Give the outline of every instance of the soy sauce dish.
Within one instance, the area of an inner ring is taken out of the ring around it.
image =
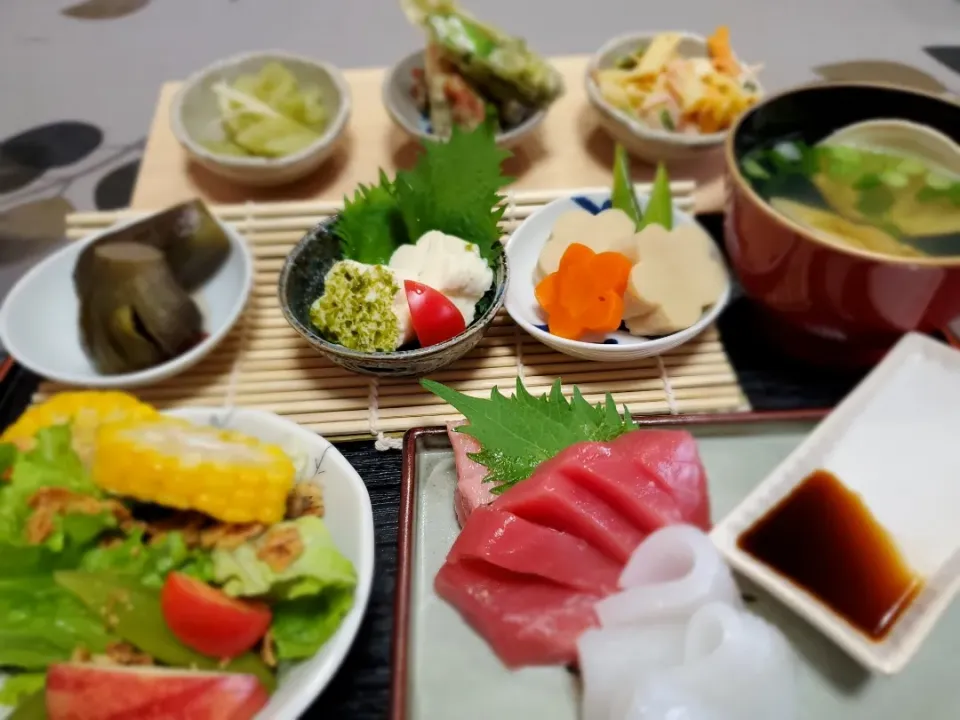
[[[146,217],[125,222],[71,244],[35,266],[14,286],[0,309],[0,340],[16,361],[42,377],[64,384],[94,388],[133,388],[164,380],[193,366],[215,348],[236,323],[249,297],[253,279],[253,260],[244,238],[210,213],[201,201],[191,201]]]
[[[389,178],[382,171],[377,186],[360,186],[338,216],[313,228],[288,255],[279,278],[279,301],[286,320],[309,344],[333,362],[360,374],[391,376],[427,375],[458,359],[478,344],[503,304],[507,283],[507,266],[500,241],[499,219],[504,211],[498,191],[506,182],[500,163],[510,154],[497,148],[492,126],[482,125],[469,132],[455,127],[447,143],[426,142],[415,167]],[[458,171],[465,165],[475,170],[467,177]]]
[[[712,539],[733,567],[763,587],[815,626],[867,669],[886,674],[898,673],[909,662],[960,589],[960,532],[954,512],[960,500],[960,461],[951,450],[960,406],[960,352],[922,334],[907,334],[884,360],[755,491],[712,530]]]

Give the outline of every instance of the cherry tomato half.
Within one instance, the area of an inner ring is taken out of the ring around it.
[[[405,280],[404,287],[414,329],[421,346],[425,347],[446,341],[463,332],[466,328],[463,316],[454,303],[437,290],[415,281]]]
[[[170,573],[167,577],[161,593],[161,607],[165,622],[176,637],[187,646],[203,654],[217,658],[232,658],[249,650],[264,636],[270,625],[272,617],[270,609],[264,604],[236,599],[192,577],[178,573]]]

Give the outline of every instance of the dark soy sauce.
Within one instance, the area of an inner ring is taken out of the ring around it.
[[[790,494],[738,538],[739,547],[819,599],[873,641],[882,639],[921,590],[922,582],[906,563],[889,534],[876,520],[858,495],[847,488],[832,474],[824,470],[817,470],[804,479]]]

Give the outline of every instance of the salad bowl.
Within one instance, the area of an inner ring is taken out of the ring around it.
[[[211,425],[240,432],[281,447],[293,458],[298,470],[298,481],[310,480],[322,486],[325,506],[324,521],[341,553],[351,561],[357,574],[354,604],[333,635],[312,658],[280,667],[277,688],[256,720],[266,720],[299,717],[324,690],[344,660],[355,638],[366,610],[373,579],[375,542],[372,508],[366,486],[357,472],[334,446],[321,436],[272,413],[245,408],[209,408],[198,407],[170,410],[165,413],[200,425]]]
[[[317,484],[323,489],[324,523],[339,553],[351,562],[356,576],[352,606],[328,639],[311,657],[295,662],[281,662],[277,672],[276,689],[256,718],[262,720],[299,717],[326,687],[342,663],[354,640],[366,609],[371,589],[374,567],[374,531],[371,504],[364,482],[342,455],[324,438],[272,413],[252,409],[215,407],[188,407],[162,413],[201,426],[208,426],[235,431],[279,447],[292,459],[297,470],[296,481]],[[8,715],[7,707],[0,705],[0,719]],[[0,671],[0,689],[8,677]]]
[[[714,323],[730,300],[732,288],[728,275],[726,285],[717,301],[705,311],[695,323],[686,329],[659,337],[638,337],[621,329],[590,341],[565,339],[547,331],[545,315],[535,296],[534,276],[540,254],[551,235],[552,229],[560,216],[572,210],[586,210],[595,215],[611,207],[610,192],[556,199],[532,214],[516,229],[507,242],[506,255],[511,268],[512,280],[506,295],[505,308],[515,322],[536,339],[555,350],[571,356],[587,360],[607,362],[631,361],[658,355],[673,349],[693,339]],[[697,224],[694,217],[680,210],[674,203],[673,214],[675,225]],[[639,204],[645,207],[649,197],[638,197]],[[723,262],[719,249],[714,248],[715,258]]]

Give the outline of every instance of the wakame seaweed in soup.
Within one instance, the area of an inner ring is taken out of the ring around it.
[[[960,176],[917,157],[869,147],[846,144],[822,144],[811,146],[799,140],[786,139],[747,152],[740,161],[742,172],[753,187],[775,210],[797,223],[808,227],[823,239],[846,246],[881,254],[905,257],[936,256],[960,256]]]

